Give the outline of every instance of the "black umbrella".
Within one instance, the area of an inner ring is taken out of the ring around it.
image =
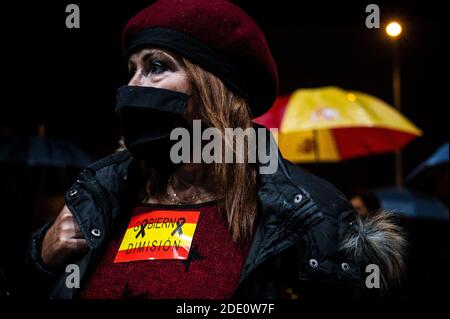
[[[13,137],[6,142],[0,145],[0,162],[22,164],[30,166],[68,167],[66,166],[77,167],[87,167],[93,160],[80,148],[70,141],[54,138],[38,136],[32,137]]]
[[[442,174],[445,169],[449,170],[448,169],[449,159],[449,143],[447,142],[440,147],[429,157],[423,162],[419,165],[407,176],[406,181],[411,182],[421,177],[428,175],[437,175],[431,173],[438,173],[438,172]]]
[[[390,210],[390,211],[404,217],[416,219],[423,219],[445,221],[449,221],[449,215],[448,208],[438,199],[432,196],[415,191],[404,188],[395,188],[385,188],[377,190],[374,193],[380,203],[381,208]]]

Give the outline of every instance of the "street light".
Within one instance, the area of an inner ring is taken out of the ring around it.
[[[399,36],[402,31],[402,29],[401,25],[397,22],[393,21],[388,24],[386,28],[386,32],[389,36],[394,38],[398,36]]]
[[[391,39],[393,44],[393,73],[392,77],[393,83],[393,99],[395,108],[401,113],[401,87],[400,66],[399,47],[398,38],[402,31],[401,25],[395,21],[391,21],[386,27],[386,32]],[[395,153],[395,185],[400,188],[403,184],[403,178],[402,155],[400,150]]]

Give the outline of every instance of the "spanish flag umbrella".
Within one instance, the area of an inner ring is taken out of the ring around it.
[[[332,162],[381,153],[397,151],[423,133],[416,126],[395,109],[379,99],[364,93],[344,90],[333,86],[310,89],[300,89],[287,96],[280,96],[269,111],[254,121],[269,128],[278,128],[277,138],[279,147],[284,157],[294,162]]]

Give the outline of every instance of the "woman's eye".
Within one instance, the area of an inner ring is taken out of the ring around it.
[[[164,73],[168,69],[165,63],[159,60],[155,60],[151,62],[150,69],[150,73],[155,74],[159,74]]]

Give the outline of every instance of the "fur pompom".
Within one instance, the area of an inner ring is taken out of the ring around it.
[[[351,233],[344,239],[340,247],[345,253],[353,256],[359,265],[360,269],[364,272],[365,267],[370,264],[379,265],[381,289],[385,292],[400,287],[404,277],[406,269],[405,264],[405,259],[407,244],[406,237],[402,229],[398,224],[397,216],[384,210],[379,210],[367,216],[357,216],[356,220],[352,223],[353,228]]]

